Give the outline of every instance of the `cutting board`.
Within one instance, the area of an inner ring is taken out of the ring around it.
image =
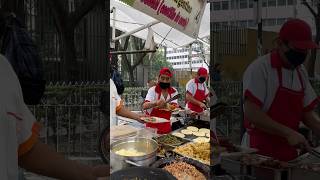
[[[110,128],[110,136],[112,139],[115,138],[119,138],[128,136],[135,135],[139,129],[129,125],[120,125],[118,126],[114,126]]]

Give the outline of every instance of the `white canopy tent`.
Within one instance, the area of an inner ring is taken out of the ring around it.
[[[110,25],[112,28],[115,22],[115,28],[124,32],[130,32],[140,28],[150,23],[156,22],[157,20],[119,1],[115,0],[110,0],[110,11],[114,6],[115,10],[115,20],[111,14],[110,16]],[[154,40],[156,44],[160,44],[167,47],[172,48],[184,47],[197,40],[197,39],[192,38],[181,32],[165,24],[165,23],[160,22],[150,26],[154,33]],[[210,4],[208,3],[205,10],[202,18],[198,36],[198,40],[200,41],[204,38],[210,36]],[[131,35],[135,36],[146,40],[148,35],[148,28],[146,28]]]

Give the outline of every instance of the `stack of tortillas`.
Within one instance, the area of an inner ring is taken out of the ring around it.
[[[172,133],[172,135],[183,138],[187,135],[193,135],[199,137],[195,139],[192,141],[197,142],[209,142],[210,140],[210,130],[206,128],[200,128],[200,129],[196,127],[192,126],[188,126],[187,128],[182,130],[179,132]]]
[[[172,135],[182,138],[186,137],[185,136],[185,134],[177,132],[173,132],[175,133],[172,133]]]
[[[197,143],[210,142],[210,138],[204,137],[199,137],[193,140],[193,141]]]

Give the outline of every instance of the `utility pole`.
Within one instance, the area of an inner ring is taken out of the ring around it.
[[[254,17],[256,21],[257,26],[258,24],[257,37],[257,54],[258,56],[262,56],[262,0],[254,0],[255,4],[254,5]]]
[[[189,57],[188,55],[189,59],[190,73],[192,77],[192,42],[189,46]]]

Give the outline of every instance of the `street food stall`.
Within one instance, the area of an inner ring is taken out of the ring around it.
[[[171,120],[181,122],[182,127],[175,130],[168,134],[164,134],[158,135],[155,129],[143,127],[133,123],[134,121],[127,118],[118,117],[119,122],[117,126],[111,127],[110,132],[110,150],[111,172],[116,173],[127,168],[140,167],[160,168],[168,172],[178,179],[184,179],[184,177],[188,177],[192,179],[209,179],[211,163],[210,162],[210,126],[208,109],[203,113],[198,115],[193,118],[189,117],[185,110],[179,108],[171,111],[177,112],[172,114]],[[148,122],[158,123],[163,121],[163,119],[155,117],[149,117],[145,119]]]
[[[150,128],[146,128],[133,123],[134,121],[127,118],[119,117],[119,125],[115,127],[111,128],[110,134],[111,138],[110,151],[110,156],[113,176],[119,175],[119,173],[127,171],[132,168],[143,168],[144,172],[152,171],[159,168],[159,176],[165,175],[170,179],[215,179],[226,180],[230,179],[283,180],[312,180],[320,178],[320,159],[314,151],[320,151],[320,148],[315,148],[313,153],[306,153],[293,161],[287,162],[283,162],[267,157],[256,154],[257,149],[245,148],[234,144],[226,137],[220,136],[216,136],[212,129],[210,130],[210,121],[212,121],[220,114],[224,113],[222,105],[218,106],[212,106],[202,113],[191,117],[189,109],[183,109],[179,108],[172,110],[172,119],[182,122],[182,127],[174,130],[170,134],[158,135],[154,129]],[[147,121],[156,123],[164,121],[160,118],[150,117]],[[148,179],[147,173],[140,176],[133,172],[136,177]],[[124,173],[128,178],[131,173]],[[207,113],[210,109],[216,112]],[[209,118],[211,113],[216,115]]]

